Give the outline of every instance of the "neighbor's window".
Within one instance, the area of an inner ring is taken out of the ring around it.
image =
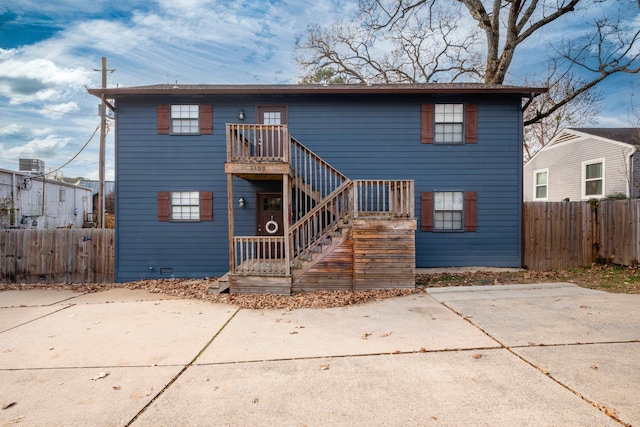
[[[200,130],[199,121],[199,105],[171,105],[171,132],[174,134],[199,134]]]
[[[171,192],[171,220],[176,221],[196,221],[200,220],[200,192]]]
[[[434,113],[435,117],[434,136],[434,143],[451,144],[460,144],[464,143],[464,104],[435,104],[435,108]]]
[[[463,230],[463,213],[464,203],[463,192],[434,192],[434,230]]]
[[[548,169],[540,170],[534,171],[534,200],[547,200],[548,196]]]
[[[583,162],[583,198],[597,197],[601,197],[604,196],[604,159],[597,159],[599,160]]]

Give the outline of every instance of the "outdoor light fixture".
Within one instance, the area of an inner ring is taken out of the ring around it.
[[[33,227],[37,227],[38,224],[36,219],[34,217],[32,224],[31,224]]]
[[[23,215],[21,218],[20,224],[25,225],[27,222],[27,217]]]
[[[245,116],[245,114],[243,110],[241,109],[238,114],[239,121],[240,120],[244,120]]]
[[[238,206],[241,208],[245,206],[245,199],[241,197],[238,201]]]

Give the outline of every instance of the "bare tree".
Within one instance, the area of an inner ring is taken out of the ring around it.
[[[350,21],[342,20],[327,27],[309,26],[305,37],[297,41],[295,56],[307,79],[329,69],[332,77],[350,83],[429,82],[483,81],[488,84],[506,84],[517,50],[535,35],[539,35],[554,22],[563,20],[594,7],[612,12],[588,23],[591,31],[555,41],[549,48],[549,73],[533,85],[549,84],[550,93],[542,99],[530,100],[524,105],[526,127],[546,122],[538,133],[547,135],[552,128],[574,123],[579,115],[595,114],[599,97],[593,90],[601,81],[616,73],[640,73],[640,29],[636,21],[624,17],[626,2],[615,0],[458,0],[454,2],[443,0],[359,0],[359,16]]]
[[[583,80],[572,74],[557,75],[557,70],[551,70],[547,79],[542,85],[549,88],[548,92],[528,100],[523,115],[525,125],[524,132],[524,162],[528,161],[532,156],[549,142],[563,129],[569,127],[588,127],[598,113],[603,94],[596,88],[582,92],[573,98],[572,102],[567,102],[556,108],[554,112],[541,118],[534,118],[542,111],[548,110],[550,106],[557,105],[563,100],[572,95],[576,87],[584,84]]]

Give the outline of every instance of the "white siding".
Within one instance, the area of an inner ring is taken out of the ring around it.
[[[92,189],[81,187],[51,180],[44,181],[38,177],[31,177],[18,172],[0,170],[0,229],[15,227],[26,228],[51,229],[70,226],[74,228],[81,228],[86,214],[92,212]],[[25,215],[25,224],[19,223]],[[25,179],[29,181],[29,185],[25,185]],[[37,226],[32,225],[35,219]]]
[[[584,200],[582,196],[582,166],[583,162],[601,158],[605,158],[604,195],[607,196],[616,193],[628,194],[629,157],[633,150],[631,145],[605,141],[598,138],[583,137],[578,139],[562,142],[547,147],[541,151],[524,166],[523,177],[523,201],[534,201],[534,171],[548,168],[548,201],[561,201],[567,198],[572,201]]]

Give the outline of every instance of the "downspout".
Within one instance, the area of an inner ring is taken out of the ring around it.
[[[15,208],[16,204],[17,191],[16,186],[16,176],[15,172],[12,172],[12,184],[11,188],[12,206],[12,215],[10,215],[11,220],[10,221],[10,226],[13,227],[17,226],[17,217]]]
[[[634,166],[634,156],[637,150],[637,149],[634,145],[631,149],[631,153],[629,154],[628,173],[629,180],[628,184],[627,195],[628,198],[633,198],[634,196],[635,185]]]

